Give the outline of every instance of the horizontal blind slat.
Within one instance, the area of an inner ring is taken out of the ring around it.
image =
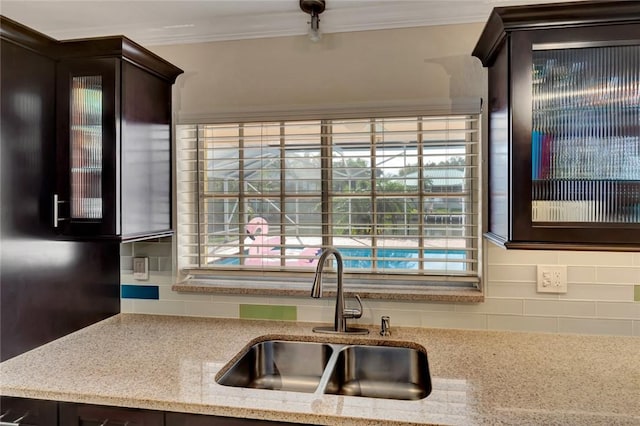
[[[187,190],[179,197],[178,231],[191,238],[200,237],[198,266],[226,268],[260,268],[281,270],[313,267],[319,251],[329,242],[343,251],[347,271],[426,275],[438,271],[454,275],[477,276],[478,251],[477,192],[478,121],[476,116],[449,116],[445,117],[404,117],[400,118],[178,126],[179,140],[184,137],[184,147],[177,155],[179,181]],[[332,181],[325,199],[322,195],[322,176],[328,174]],[[329,233],[323,231],[322,207],[330,216]],[[192,265],[195,256],[190,252],[184,254],[184,264]],[[334,148],[327,151],[320,146],[322,140]],[[258,217],[265,219],[262,225],[250,224]],[[199,226],[202,232],[188,232]],[[407,256],[399,261],[398,254]]]

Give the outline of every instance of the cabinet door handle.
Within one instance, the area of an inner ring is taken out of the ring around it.
[[[105,419],[101,424],[100,426],[107,426],[107,425],[109,421],[109,419]]]
[[[59,205],[67,202],[59,200],[59,198],[58,194],[53,194],[53,224],[54,228],[58,228],[59,224],[60,221],[67,220],[66,218],[60,218],[59,215]]]
[[[29,412],[26,412],[25,414],[11,422],[0,421],[0,426],[20,426],[20,422],[26,418],[29,414]],[[0,420],[1,419],[10,413],[7,411],[0,416]]]

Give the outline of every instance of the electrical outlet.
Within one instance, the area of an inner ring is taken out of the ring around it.
[[[139,280],[148,280],[149,276],[148,257],[133,257],[133,275],[134,279]]]
[[[567,293],[567,269],[566,265],[538,265],[537,270],[537,291],[541,293]]]

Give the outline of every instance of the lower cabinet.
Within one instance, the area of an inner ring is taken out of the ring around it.
[[[0,420],[1,424],[11,425],[32,426],[53,426],[58,425],[58,403],[54,401],[6,397],[0,397]]]
[[[234,418],[214,416],[190,414],[178,413],[172,413],[168,412],[166,415],[166,421],[165,426],[248,426],[264,426],[287,425],[294,425],[293,423],[279,422],[263,420],[247,419]]]
[[[106,406],[9,397],[0,397],[0,426],[125,426],[259,426],[294,425],[291,423],[202,415]]]
[[[69,403],[59,403],[59,426],[164,426],[164,413],[157,411],[92,405]]]

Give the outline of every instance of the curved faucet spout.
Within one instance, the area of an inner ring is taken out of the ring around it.
[[[324,266],[329,256],[333,254],[337,263],[337,281],[336,304],[333,328],[321,327],[314,328],[313,331],[317,332],[340,333],[353,333],[364,334],[368,333],[368,329],[348,328],[346,322],[347,318],[360,318],[362,315],[362,304],[359,296],[355,295],[359,305],[358,309],[349,309],[345,308],[343,285],[343,260],[341,255],[337,249],[333,247],[329,247],[322,252],[319,258],[311,291],[311,297],[316,298],[322,297],[323,289],[322,279]]]
[[[322,252],[319,258],[311,291],[311,298],[318,298],[322,297],[323,289],[322,277],[324,266],[328,257],[333,254],[337,263],[337,273],[338,287],[339,291],[342,289],[343,261],[341,254],[333,247],[329,247]]]

